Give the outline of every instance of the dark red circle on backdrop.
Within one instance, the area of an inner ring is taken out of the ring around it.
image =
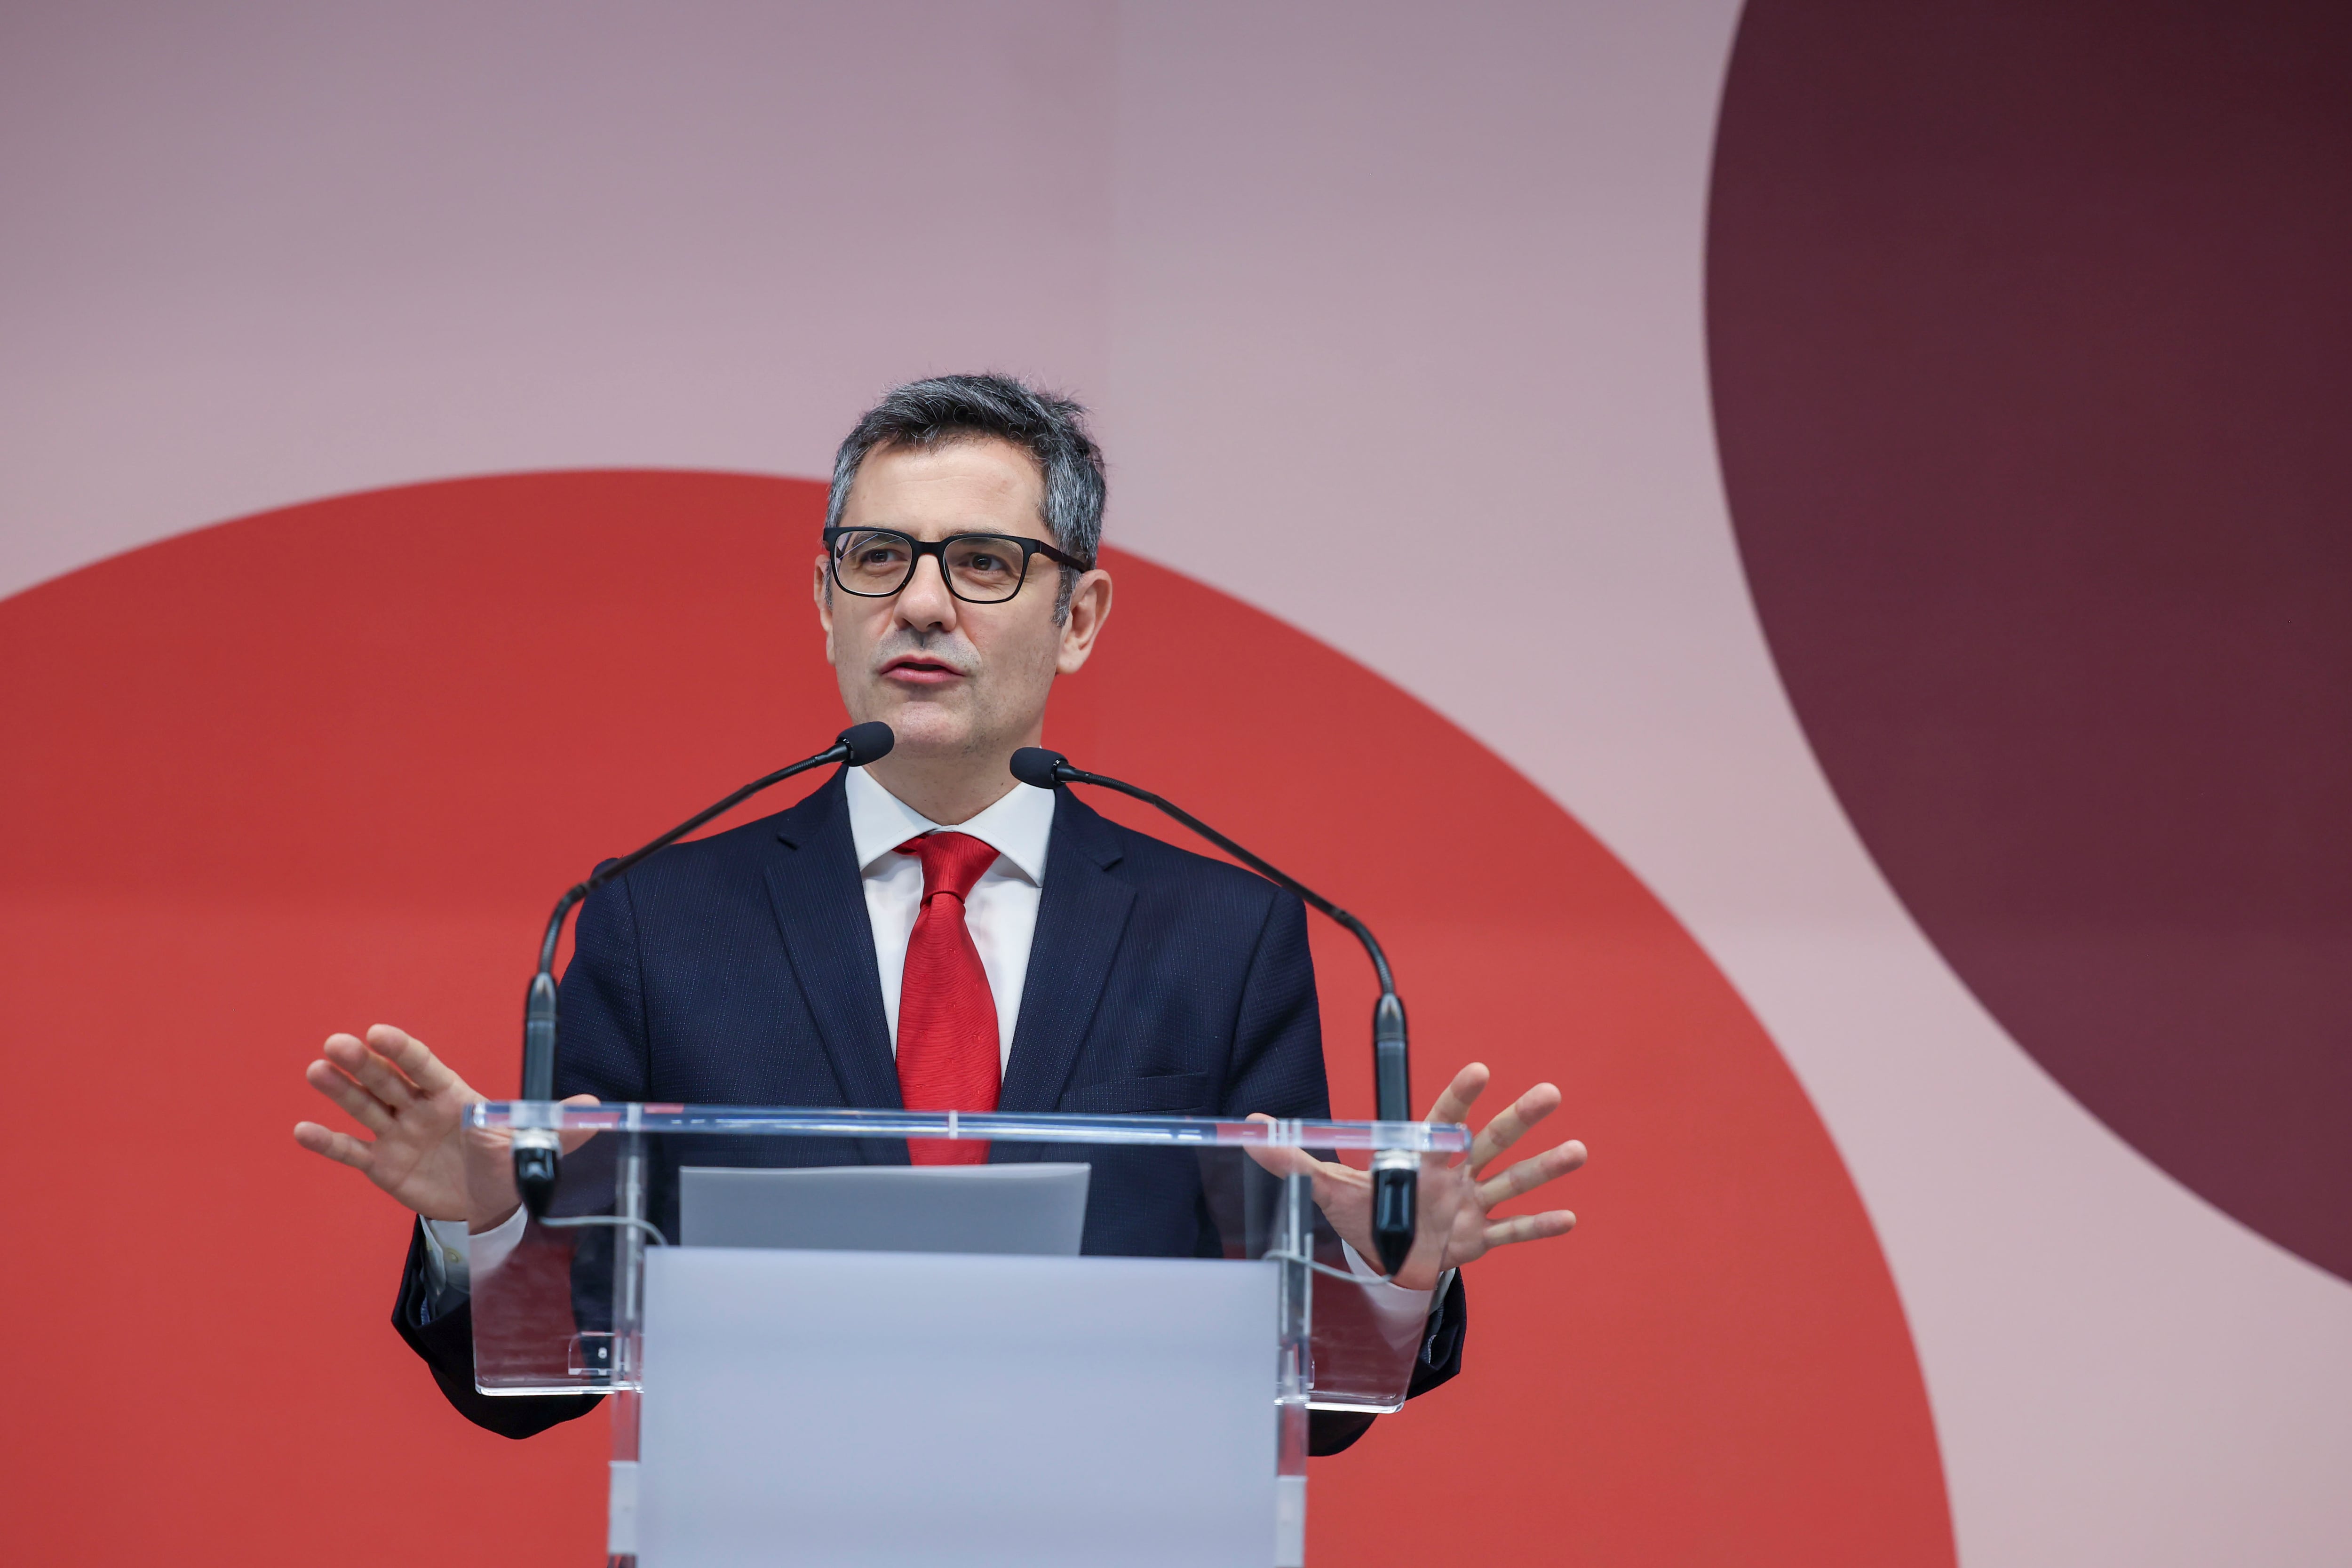
[[[2305,1258],[2352,1279],[2352,9],[2335,0],[2153,5],[2136,0],[1757,0],[1744,12],[1724,96],[1709,220],[1709,345],[1718,437],[1738,543],[1778,667],[1822,765],[1873,856],[1938,950],[2019,1044],[2113,1130],[2199,1194]]]
[[[833,735],[843,718],[806,599],[824,489],[806,481],[625,471],[497,477],[349,496],[204,530],[95,565],[0,604],[0,727],[11,742],[0,792],[16,846],[0,863],[0,961],[15,1101],[1,1163],[26,1235],[10,1291],[12,1550],[27,1560],[93,1563],[591,1563],[602,1548],[604,1420],[511,1445],[457,1418],[387,1325],[406,1220],[361,1179],[298,1151],[289,1125],[321,1111],[299,1073],[328,1031],[400,1021],[490,1094],[512,1092],[522,986],[551,897],[587,865]],[[1869,1225],[1829,1140],[1777,1052],[1729,986],[1655,900],[1561,809],[1424,706],[1280,622],[1171,572],[1113,553],[1120,596],[1098,661],[1057,692],[1050,742],[1108,772],[1150,781],[1345,900],[1384,935],[1414,1011],[1423,1100],[1454,1064],[1482,1058],[1510,1089],[1551,1077],[1594,1159],[1570,1184],[1578,1234],[1475,1267],[1467,1373],[1315,1471],[1311,1548],[1318,1561],[1573,1560],[1621,1563],[1948,1564],[1954,1558],[1935,1436],[1902,1313]],[[1367,1114],[1370,984],[1349,943],[1317,935],[1339,1113]],[[1247,780],[1224,759],[1271,734],[1286,750]]]

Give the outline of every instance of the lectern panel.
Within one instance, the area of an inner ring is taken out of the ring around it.
[[[940,1564],[1261,1566],[1273,1561],[1277,1431],[1272,1410],[1278,1266],[1171,1259],[1099,1259],[688,1247],[658,1250],[648,1263],[636,1545],[646,1568],[728,1568],[787,1561],[817,1568],[934,1568]]]

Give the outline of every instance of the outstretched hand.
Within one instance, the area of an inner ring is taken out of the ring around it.
[[[1573,1140],[1487,1176],[1486,1171],[1530,1129],[1559,1107],[1561,1091],[1547,1081],[1529,1089],[1477,1131],[1466,1156],[1424,1155],[1421,1163],[1417,1239],[1393,1282],[1408,1289],[1431,1289],[1446,1270],[1473,1261],[1495,1247],[1565,1235],[1575,1226],[1575,1214],[1564,1209],[1496,1219],[1492,1210],[1582,1166],[1587,1150]],[[1252,1158],[1276,1174],[1303,1173],[1313,1179],[1313,1200],[1337,1232],[1375,1269],[1379,1267],[1371,1224],[1370,1173],[1292,1148],[1251,1148]],[[1484,1064],[1471,1063],[1461,1070],[1431,1107],[1427,1121],[1463,1122],[1491,1077]],[[1273,1120],[1259,1113],[1250,1120]]]
[[[331,1035],[305,1072],[306,1080],[374,1136],[363,1139],[307,1121],[296,1124],[293,1137],[301,1147],[360,1172],[405,1206],[431,1220],[466,1219],[476,1231],[488,1228],[511,1215],[520,1205],[509,1152],[509,1136],[502,1131],[466,1129],[465,1108],[484,1099],[422,1044],[395,1026],[378,1025],[362,1038],[347,1034]],[[593,1134],[566,1135],[566,1152]],[[580,1094],[563,1103],[594,1104],[595,1097]]]

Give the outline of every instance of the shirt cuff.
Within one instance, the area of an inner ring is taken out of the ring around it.
[[[500,1265],[520,1242],[528,1225],[527,1212],[520,1207],[504,1222],[488,1231],[470,1235],[467,1222],[421,1218],[427,1276],[436,1305],[468,1296],[474,1276],[489,1273]]]
[[[1456,1270],[1445,1269],[1433,1289],[1411,1289],[1395,1284],[1374,1268],[1352,1246],[1342,1240],[1342,1250],[1349,1270],[1363,1287],[1364,1298],[1376,1315],[1384,1336],[1397,1345],[1426,1339],[1429,1321],[1439,1312]]]

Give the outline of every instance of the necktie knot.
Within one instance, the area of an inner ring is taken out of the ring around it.
[[[923,902],[927,906],[938,893],[950,893],[961,903],[968,903],[971,889],[998,857],[997,849],[973,836],[950,831],[940,831],[908,840],[897,847],[898,852],[919,858],[924,873]]]

